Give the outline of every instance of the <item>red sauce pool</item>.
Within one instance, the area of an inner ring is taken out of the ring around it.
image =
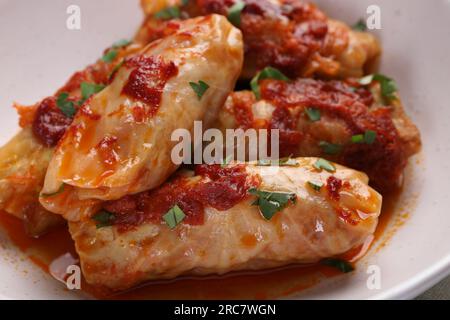
[[[202,278],[180,278],[173,280],[152,282],[124,293],[116,294],[101,292],[82,281],[82,290],[87,293],[97,298],[104,299],[271,299],[285,297],[300,292],[317,284],[323,279],[342,275],[339,271],[329,267],[320,265],[304,266],[297,265],[278,269],[260,272],[233,273],[221,277],[217,276]],[[14,244],[29,256],[32,262],[49,274],[49,265],[58,258],[68,253],[76,257],[74,246],[66,227],[62,227],[38,239],[29,238],[25,233],[21,221],[4,213],[0,213],[0,229],[4,229]],[[383,209],[378,228],[375,234],[375,240],[380,239],[393,217],[399,193],[397,192],[385,197]],[[359,255],[358,251],[348,253],[346,259]]]

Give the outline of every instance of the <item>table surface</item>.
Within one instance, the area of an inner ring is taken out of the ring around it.
[[[418,297],[417,296],[417,300],[450,300],[450,277],[449,277],[439,283],[435,286]]]

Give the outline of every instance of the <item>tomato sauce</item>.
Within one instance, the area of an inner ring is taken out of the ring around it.
[[[178,68],[172,61],[166,62],[160,57],[140,55],[127,59],[123,66],[133,69],[126,84],[121,92],[130,97],[143,102],[148,105],[146,112],[147,116],[152,116],[157,112],[161,102],[163,90],[168,80],[178,74]]]
[[[228,210],[248,196],[248,190],[260,183],[257,177],[248,176],[243,165],[231,166],[223,168],[219,165],[200,165],[196,167],[196,181],[183,176],[176,176],[170,182],[155,190],[134,195],[129,195],[118,200],[105,203],[103,209],[114,214],[112,224],[118,226],[118,231],[125,231],[138,226],[145,222],[160,222],[163,215],[176,205],[180,207],[186,215],[183,223],[194,225],[201,225],[204,220],[204,207],[211,207],[221,211]]]
[[[263,125],[255,120],[252,113],[252,106],[257,102],[246,94],[236,93],[232,95],[233,101],[232,111],[237,127],[246,129],[251,128],[259,129],[264,126],[268,129],[280,129],[280,156],[313,156],[322,157],[368,174],[372,186],[383,192],[388,192],[398,186],[399,179],[406,165],[407,157],[401,140],[393,121],[390,107],[378,107],[374,110],[374,97],[370,90],[361,86],[351,79],[347,81],[324,81],[309,79],[300,79],[293,82],[274,80],[264,80],[260,82],[261,98],[272,105],[274,109],[271,116]],[[332,155],[318,148],[320,142],[328,140],[334,134],[333,127],[343,127],[348,142],[339,146],[339,151]],[[305,112],[308,107],[320,110],[322,122],[320,126],[313,121],[303,121],[301,130],[298,126],[302,116],[306,118]],[[371,143],[352,143],[352,135],[362,135],[369,130],[375,132],[377,138]]]
[[[328,33],[327,17],[314,5],[301,1],[282,0],[280,6],[267,0],[244,0],[246,5],[241,14],[241,22],[239,27],[243,33],[245,46],[245,61],[252,61],[258,71],[268,66],[276,67],[285,74],[294,77],[301,76],[303,71],[311,59],[313,53],[321,50],[325,43]],[[215,13],[227,16],[229,8],[236,3],[231,0],[198,0],[191,10],[188,4],[187,11],[193,11],[192,15],[204,15]]]
[[[333,176],[330,176],[327,180],[326,189],[327,187],[328,194],[333,200],[338,201],[340,197],[340,193],[339,195],[340,189],[341,189],[343,184],[341,180]]]
[[[118,138],[114,136],[106,136],[97,144],[96,149],[105,167],[110,170],[113,170],[119,159],[117,151],[118,148],[117,143]]]
[[[298,147],[303,137],[303,134],[297,130],[297,123],[298,119],[290,113],[288,109],[284,108],[276,108],[272,114],[272,118],[269,124],[269,129],[279,129],[279,145],[280,157],[287,157],[296,154],[298,151]]]
[[[96,288],[91,286],[82,279],[82,291],[100,299],[238,299],[275,299],[299,293],[316,285],[324,279],[336,277],[342,275],[338,270],[324,265],[292,265],[286,267],[256,272],[244,272],[232,273],[222,276],[196,277],[180,277],[173,280],[153,281],[125,292],[115,293]],[[11,240],[19,249],[27,254],[33,263],[46,272],[55,275],[52,269],[55,261],[60,262],[62,257],[71,257],[71,259],[65,259],[69,265],[75,262],[78,258],[71,238],[66,226],[60,227],[37,239],[28,237],[24,230],[22,221],[5,213],[0,212],[0,232],[5,231]],[[388,226],[394,221],[400,190],[399,190],[384,197],[383,208],[378,227],[373,239],[369,239],[367,243],[345,254],[340,258],[353,262],[365,254],[373,241],[380,242],[387,231]]]
[[[91,111],[85,107],[79,108],[78,103],[81,98],[80,86],[82,82],[101,84],[107,84],[108,80],[108,74],[114,66],[99,61],[98,63],[87,67],[85,70],[77,72],[71,77],[67,83],[52,96],[46,98],[34,107],[28,107],[34,112],[28,116],[32,118],[31,122],[34,135],[40,143],[47,147],[55,147],[73,121],[74,120],[64,114],[57,105],[57,97],[64,92],[68,94],[67,102],[72,102],[76,111],[81,110],[85,116],[98,119],[98,115],[93,115]],[[25,108],[22,107],[20,111],[21,111]]]
[[[54,97],[50,97],[43,100],[39,105],[36,111],[32,125],[33,133],[40,143],[47,147],[52,147],[56,145],[61,138],[72,121],[72,119],[65,116],[62,112],[56,105],[56,100]]]

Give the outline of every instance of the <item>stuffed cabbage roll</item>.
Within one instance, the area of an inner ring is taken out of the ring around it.
[[[56,93],[31,106],[14,105],[19,113],[21,130],[15,137],[0,149],[0,209],[23,220],[27,231],[30,235],[35,236],[43,234],[51,227],[60,223],[64,220],[46,210],[39,204],[39,194],[42,188],[45,176],[54,148],[72,121],[73,116],[79,108],[79,102],[85,99],[94,92],[96,88],[100,88],[108,83],[109,79],[115,68],[125,56],[135,53],[141,46],[123,42],[115,44],[105,51],[105,56],[83,70],[75,73]],[[109,54],[114,51],[114,55]]]
[[[107,203],[89,220],[70,223],[70,231],[76,245],[85,279],[91,284],[116,290],[126,289],[148,280],[173,278],[182,275],[197,275],[220,274],[240,270],[257,270],[277,267],[294,263],[314,263],[326,258],[342,254],[362,244],[371,237],[377,225],[382,200],[381,196],[367,185],[368,180],[365,174],[316,158],[290,159],[288,166],[275,167],[261,166],[257,164],[232,163],[226,166],[214,165],[197,166],[195,174],[180,174],[157,189]]]
[[[41,207],[38,201],[38,197],[51,155],[51,149],[44,146],[35,140],[31,128],[26,128],[21,131],[7,144],[0,149],[0,209],[24,221],[24,225],[27,232],[30,236],[38,236],[44,233],[51,227],[64,222],[62,218],[48,212]]]
[[[170,30],[172,22],[163,22],[172,19],[178,19],[214,13],[221,14],[228,17],[231,22],[242,30],[245,44],[245,61],[242,77],[249,80],[259,71],[268,66],[274,67],[291,77],[304,77],[319,76],[327,78],[335,78],[358,77],[370,72],[376,67],[381,51],[379,43],[373,35],[365,32],[354,31],[342,22],[328,19],[326,15],[314,5],[302,0],[216,0],[164,1],[142,0],[142,6],[148,17],[135,39],[145,42],[150,38]]]
[[[360,79],[349,79],[345,81],[324,81],[308,79],[299,79],[294,81],[264,80],[259,83],[257,90],[260,99],[251,91],[235,92],[230,96],[219,117],[219,123],[215,125],[224,131],[231,128],[280,129],[280,152],[282,156],[320,156],[366,173],[369,177],[372,185],[380,191],[385,192],[398,188],[401,184],[403,171],[407,163],[408,158],[419,151],[421,147],[420,133],[414,124],[405,113],[397,93],[390,90],[388,93],[387,86],[394,88],[393,80],[377,74],[369,85],[362,85]]]
[[[178,168],[171,158],[171,150],[178,143],[170,140],[175,129],[186,129],[192,133],[195,120],[201,120],[205,128],[213,124],[222,105],[233,88],[242,68],[243,57],[242,33],[219,14],[183,21],[177,33],[154,42],[137,54],[127,59],[119,69],[110,85],[85,103],[57,146],[47,172],[41,198],[42,205],[50,211],[64,215],[69,220],[79,219],[85,213],[83,209],[92,207],[96,201],[116,199],[126,195],[154,188],[161,184]]]

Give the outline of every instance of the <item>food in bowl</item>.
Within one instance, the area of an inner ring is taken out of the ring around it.
[[[393,79],[374,72],[382,49],[374,36],[330,19],[314,5],[298,0],[270,1],[197,0],[187,2],[141,1],[147,17],[133,41],[121,41],[108,48],[101,59],[71,77],[67,83],[53,95],[31,106],[17,105],[22,131],[0,150],[0,209],[24,221],[24,227],[30,236],[38,237],[56,228],[68,228],[75,245],[85,279],[89,285],[115,292],[129,289],[146,282],[188,275],[222,275],[230,272],[272,269],[294,264],[308,265],[325,264],[345,273],[353,270],[348,254],[366,250],[373,237],[381,211],[382,197],[400,188],[407,159],[420,150],[420,133],[404,111]],[[172,163],[171,153],[176,144],[170,137],[177,128],[193,134],[195,121],[201,121],[205,127],[225,132],[231,129],[279,130],[279,156],[277,160],[233,161],[224,158],[223,163],[204,163],[191,166]]]

